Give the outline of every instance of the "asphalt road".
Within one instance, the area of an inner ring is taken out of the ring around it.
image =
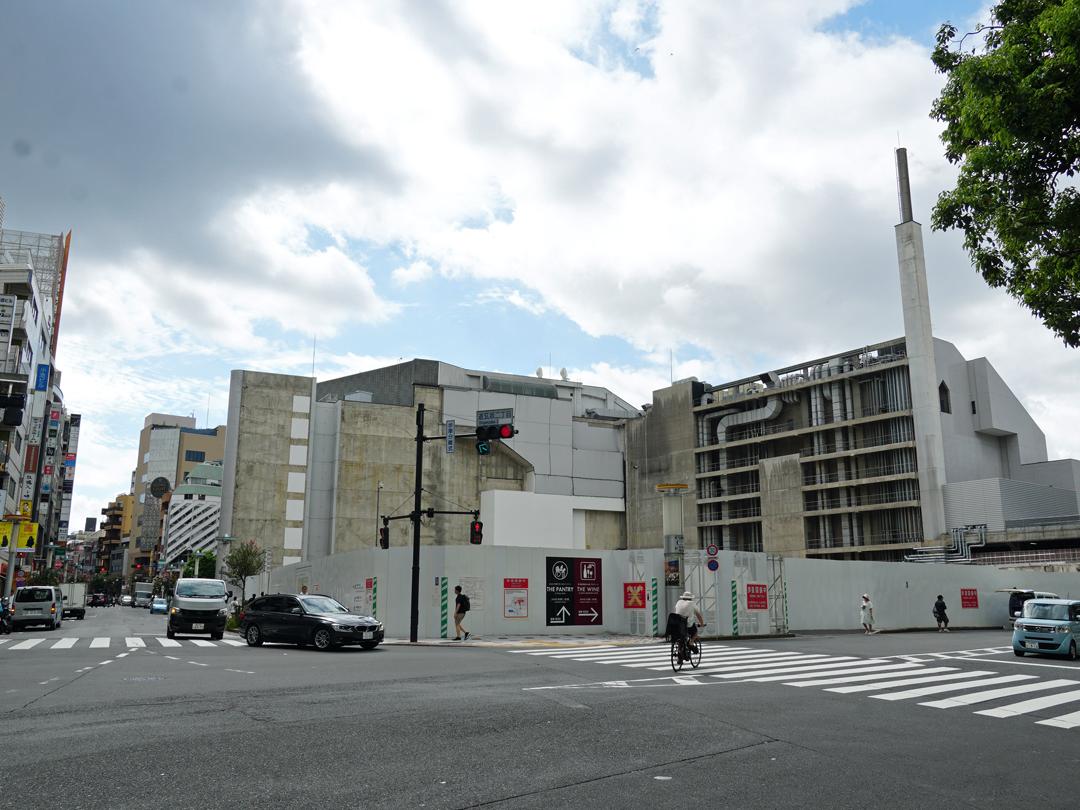
[[[109,608],[55,631],[16,633],[0,644],[0,713],[3,804],[22,808],[213,807],[615,807],[1075,807],[1080,783],[1080,728],[1040,724],[1080,711],[1080,667],[1067,661],[1013,657],[1005,632],[814,636],[791,639],[711,643],[699,674],[671,673],[665,646],[591,648],[386,644],[373,651],[350,649],[328,652],[269,645],[254,649],[209,642],[162,646],[164,618],[128,608]],[[960,684],[957,689],[909,698],[881,696]],[[1006,689],[1013,693],[966,704],[962,699]],[[1009,706],[1006,716],[977,714]]]

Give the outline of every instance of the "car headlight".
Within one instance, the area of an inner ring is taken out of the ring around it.
[[[220,617],[223,617],[227,615],[227,610],[224,608],[222,608],[217,611],[217,615]]]
[[[176,615],[179,611],[180,610],[176,607],[172,607],[174,608],[171,608],[171,614]]]
[[[353,628],[351,625],[336,624],[332,624],[331,627],[335,630],[341,632],[351,632]]]
[[[1023,631],[1025,630],[1025,626],[1021,623],[1019,622],[1015,622],[1014,625],[1014,629],[1018,631]]]
[[[1056,628],[1056,633],[1066,634],[1071,632],[1071,627],[1068,625],[1063,625]]]

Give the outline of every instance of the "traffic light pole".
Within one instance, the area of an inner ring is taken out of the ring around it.
[[[410,635],[410,643],[416,643],[418,639],[419,608],[420,544],[421,526],[420,517],[422,486],[424,435],[423,431],[425,408],[424,402],[420,402],[417,407],[416,422],[417,429],[416,438],[416,456],[413,519],[413,551],[411,593]]]

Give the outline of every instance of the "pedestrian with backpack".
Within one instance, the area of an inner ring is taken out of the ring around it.
[[[455,606],[454,619],[455,629],[457,634],[453,640],[457,641],[469,639],[470,633],[464,630],[462,623],[466,614],[471,608],[469,597],[462,593],[462,589],[460,585],[454,587],[455,595]]]

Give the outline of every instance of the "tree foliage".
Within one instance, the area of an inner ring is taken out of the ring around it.
[[[196,560],[199,560],[198,575],[201,578],[214,578],[216,570],[216,556],[214,552],[207,550],[189,555],[184,565],[182,572],[183,577],[196,577],[195,568]]]
[[[241,604],[244,600],[246,578],[257,574],[263,570],[264,560],[263,550],[254,538],[239,542],[234,542],[224,560],[224,577],[231,583],[241,588]]]
[[[961,167],[955,189],[941,193],[933,211],[932,226],[938,230],[954,228],[964,231],[964,243],[975,267],[992,287],[1002,287],[1031,310],[1070,347],[1080,346],[1080,195],[1074,178],[1080,166],[1080,0],[1003,0],[992,7],[990,22],[958,38],[957,28],[947,23],[939,29],[932,62],[948,79],[930,114],[946,125],[942,137],[948,160]]]

